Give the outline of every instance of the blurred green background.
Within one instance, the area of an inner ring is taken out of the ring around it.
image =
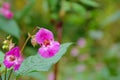
[[[11,10],[14,14],[14,15],[13,19],[8,20],[6,19],[2,16],[0,16],[0,46],[2,46],[2,42],[6,37],[9,34],[13,36],[13,39],[15,43],[21,47],[23,44],[27,36],[27,33],[32,31],[35,27],[36,26],[43,27],[53,31],[56,41],[57,39],[57,28],[62,28],[62,41],[61,43],[69,42],[73,42],[75,44],[70,47],[68,51],[59,62],[58,79],[59,80],[120,80],[120,26],[120,0],[0,0],[0,6],[2,6],[3,1],[7,1],[10,2],[11,6]],[[31,74],[24,76],[22,80],[52,80],[53,67],[47,72],[37,72],[29,73]],[[26,57],[32,55],[33,55],[37,52],[37,48],[33,48],[30,42],[30,40],[24,51]]]

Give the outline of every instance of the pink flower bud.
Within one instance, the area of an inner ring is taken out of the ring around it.
[[[32,36],[31,40],[31,44],[32,44],[34,48],[37,44],[35,37],[36,36]]]

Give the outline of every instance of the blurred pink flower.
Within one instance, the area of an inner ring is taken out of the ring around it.
[[[86,44],[86,40],[84,38],[80,38],[77,43],[80,48],[81,48],[85,47]]]
[[[59,51],[60,47],[60,43],[56,41],[54,41],[54,37],[51,31],[48,30],[44,28],[41,28],[36,34],[35,39],[36,37],[36,41],[39,45],[40,44],[41,47],[40,47],[38,51],[41,56],[45,58],[48,58],[52,57]]]
[[[79,61],[84,61],[88,59],[89,58],[89,54],[88,53],[84,53],[84,54],[79,55],[78,58]]]
[[[48,76],[47,80],[54,80],[54,73],[52,72],[48,74]]]
[[[82,72],[86,70],[86,66],[83,64],[78,65],[76,67],[76,71],[78,72]]]
[[[6,9],[8,9],[9,11],[10,7],[10,4],[8,2],[4,2],[3,4],[3,8]]]
[[[13,48],[6,53],[4,59],[4,65],[8,68],[14,67],[14,71],[18,70],[20,66],[23,61],[23,58],[21,54],[20,55],[20,51],[19,47],[15,47]]]
[[[0,14],[1,14],[8,19],[11,19],[13,16],[13,14],[10,10],[10,4],[8,3],[4,3],[2,7],[0,9]]]
[[[78,56],[79,52],[79,50],[75,47],[71,49],[71,56],[75,57]]]

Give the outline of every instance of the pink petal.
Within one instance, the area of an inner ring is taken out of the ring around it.
[[[3,8],[6,9],[10,9],[10,3],[6,2],[3,4]]]
[[[74,57],[78,56],[79,52],[79,50],[75,47],[71,49],[71,56]]]
[[[43,47],[41,47],[41,49],[40,47],[38,51],[41,56],[45,58],[49,58],[49,52],[48,54],[47,48]]]
[[[13,13],[11,11],[7,10],[2,14],[8,19],[11,19],[13,17]]]
[[[9,10],[2,8],[0,8],[0,13],[5,17],[8,19],[11,19],[13,17],[13,13]]]
[[[39,47],[39,51],[38,51],[41,56],[45,58],[49,58],[54,56],[59,50],[60,48],[60,44],[56,41],[54,41],[54,43],[53,41],[51,45],[46,47],[44,46],[43,45],[40,49]]]
[[[4,60],[3,64],[4,62],[4,64],[7,68],[11,68],[14,64],[14,62],[11,62],[7,60]]]
[[[54,80],[54,73],[52,72],[48,74],[48,76],[47,80]]]
[[[16,64],[15,66],[14,64],[14,71],[18,70],[20,66],[20,64]]]
[[[13,48],[6,53],[6,55],[13,55],[17,57],[20,57],[20,51],[19,47],[15,47]]]
[[[77,43],[78,43],[79,47],[83,48],[83,46],[84,48],[86,44],[86,40],[84,38],[80,38]]]
[[[37,32],[35,38],[36,36],[36,41],[38,44],[42,44],[45,40],[50,40],[48,41],[54,40],[54,38],[52,32],[44,28],[42,28]]]

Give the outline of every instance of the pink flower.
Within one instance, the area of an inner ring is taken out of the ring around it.
[[[37,43],[41,45],[46,41],[53,41],[54,40],[54,36],[53,36],[52,32],[44,28],[41,28],[36,34],[36,41],[39,42]]]
[[[8,9],[9,11],[10,7],[10,4],[7,2],[6,1],[3,5],[4,10],[5,9]]]
[[[36,36],[36,42],[41,45],[41,46],[38,51],[41,56],[45,58],[49,58],[53,56],[59,51],[60,47],[60,46],[59,42],[55,41],[54,42],[54,37],[51,31],[48,30],[44,28],[42,28],[37,32],[35,38]]]
[[[54,73],[52,72],[48,74],[48,79],[46,80],[54,80]]]
[[[71,49],[71,56],[75,57],[78,56],[79,52],[79,50],[75,47]]]
[[[7,52],[4,58],[4,65],[8,68],[14,67],[14,71],[18,70],[23,60],[23,57],[21,56],[19,47],[15,47],[13,48]]]
[[[86,44],[86,40],[84,38],[80,38],[77,43],[78,43],[79,47],[83,48],[83,46],[84,48]]]
[[[1,14],[8,19],[11,19],[13,16],[13,14],[10,10],[10,4],[8,3],[4,3],[2,7],[0,9],[0,14]]]
[[[82,72],[86,70],[86,66],[83,64],[78,65],[76,67],[76,71],[78,72]]]

